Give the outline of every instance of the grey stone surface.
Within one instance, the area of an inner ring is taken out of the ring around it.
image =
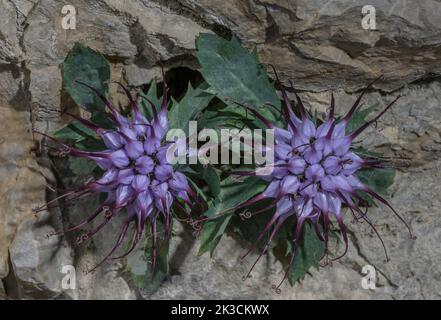
[[[19,32],[18,27],[17,14],[16,9],[14,3],[7,0],[2,0],[0,3],[0,64],[5,63],[12,63],[20,61],[22,58],[22,51],[19,44]]]
[[[123,275],[123,265],[121,261],[109,261],[91,273],[88,271],[100,262],[105,255],[110,251],[116,240],[115,238],[122,227],[123,217],[119,216],[113,220],[100,232],[90,240],[78,245],[75,244],[75,239],[82,233],[75,233],[67,234],[66,239],[73,247],[75,254],[75,260],[77,287],[75,290],[67,290],[71,298],[78,299],[136,299],[136,292],[128,284]],[[80,202],[74,207],[67,209],[64,213],[65,220],[64,225],[73,225],[85,219],[92,214],[98,204],[97,199],[88,199],[90,200]],[[96,227],[101,221],[98,218],[94,223],[90,225],[90,228]],[[122,247],[127,248],[127,244],[123,243]]]
[[[284,78],[292,79],[298,88],[307,90],[320,91],[338,88],[343,84],[345,89],[359,89],[365,83],[383,73],[386,79],[376,85],[383,90],[392,90],[432,73],[439,74],[440,68],[438,61],[440,57],[439,47],[441,22],[437,17],[441,11],[441,3],[434,1],[369,1],[376,8],[377,20],[377,30],[364,30],[361,26],[361,10],[366,1],[328,0],[311,0],[217,1],[205,0],[201,1],[183,0],[181,5],[213,24],[219,24],[228,28],[250,47],[256,46],[262,62],[274,64]]]
[[[315,270],[293,289],[286,285],[278,296],[270,288],[282,278],[282,268],[268,256],[259,263],[251,279],[241,281],[253,259],[252,255],[244,265],[238,265],[238,257],[245,249],[230,237],[224,237],[213,257],[196,255],[198,243],[187,233],[178,227],[173,243],[172,275],[150,299],[176,298],[219,299],[246,298],[307,298],[440,299],[440,225],[437,218],[441,211],[440,196],[441,110],[440,85],[441,65],[441,2],[432,0],[416,1],[370,1],[377,11],[377,31],[361,29],[361,11],[364,1],[334,0],[199,0],[69,1],[78,11],[77,30],[63,30],[61,24],[63,3],[51,0],[0,0],[0,111],[5,124],[0,131],[0,174],[2,181],[0,188],[0,278],[5,279],[0,286],[0,297],[38,298],[109,299],[134,299],[141,296],[123,273],[122,263],[108,263],[91,275],[83,271],[97,263],[111,247],[121,222],[116,220],[87,244],[75,246],[75,235],[46,239],[45,234],[85,218],[95,205],[94,201],[85,202],[76,207],[46,212],[38,219],[30,214],[31,208],[54,197],[45,184],[55,185],[54,172],[62,176],[62,188],[79,182],[41,155],[37,163],[30,132],[31,127],[51,133],[66,122],[54,111],[69,103],[62,91],[60,64],[76,41],[101,51],[112,62],[112,77],[134,86],[143,86],[160,74],[159,61],[168,69],[180,66],[196,69],[194,38],[201,32],[216,32],[223,35],[234,34],[248,48],[256,47],[263,65],[274,64],[285,84],[291,78],[309,106],[320,111],[327,109],[331,90],[335,91],[338,111],[342,114],[356,98],[356,91],[381,74],[386,75],[365,98],[365,104],[383,107],[399,94],[404,95],[389,113],[361,138],[363,144],[390,156],[410,158],[410,166],[400,169],[388,199],[392,204],[412,225],[418,237],[416,241],[409,240],[404,227],[387,208],[379,207],[370,213],[389,250],[392,260],[386,264],[379,241],[366,224],[351,225],[351,242],[348,256],[331,267]],[[366,263],[376,267],[378,279],[376,291],[361,288],[362,268]],[[76,266],[76,290],[64,290],[60,286],[63,275],[60,271],[65,263]],[[122,99],[116,90],[112,90],[112,98]]]
[[[6,299],[7,297],[7,295],[4,287],[3,282],[0,282],[0,299]]]
[[[33,145],[29,130],[28,113],[23,111],[17,111],[9,105],[2,104],[0,107],[0,116],[3,122],[2,126],[5,131],[0,138],[0,177],[2,182],[0,188],[0,278],[4,278],[8,273],[8,249],[10,244],[13,240],[17,229],[21,222],[29,219],[34,220],[31,210],[35,202],[44,201],[45,197],[44,187],[45,183],[41,170],[32,156],[31,152]]]
[[[28,220],[20,224],[14,240],[9,249],[12,266],[12,273],[16,281],[17,297],[24,298],[53,298],[60,297],[63,291],[61,285],[63,276],[62,269],[63,265],[72,265],[71,249],[63,244],[61,239],[56,237],[47,238],[46,235],[53,231],[49,225],[32,220]]]

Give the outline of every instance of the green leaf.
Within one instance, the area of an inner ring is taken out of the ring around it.
[[[202,255],[206,252],[214,253],[213,252],[225,231],[231,219],[232,215],[227,212],[240,204],[241,204],[263,190],[266,186],[262,180],[256,177],[247,177],[241,182],[237,181],[235,177],[230,176],[221,182],[220,186],[220,190],[217,196],[211,204],[209,209],[204,214],[205,216],[213,218],[205,223],[204,224],[199,237],[201,244],[198,255]],[[219,218],[215,218],[218,214]]]
[[[206,165],[198,164],[194,165],[184,164],[178,164],[174,167],[175,170],[185,174],[186,175],[194,190],[202,197],[205,202],[209,201],[218,195],[220,191],[220,172],[211,165]],[[200,182],[200,188],[195,181]],[[206,192],[209,191],[209,194]]]
[[[357,177],[366,185],[376,192],[383,195],[387,195],[387,189],[393,184],[395,176],[395,170],[392,168],[386,168],[384,169],[363,169],[356,172]]]
[[[246,201],[266,188],[266,182],[257,177],[239,177],[230,175],[221,182],[221,189],[212,206],[205,212],[204,216],[212,217],[232,209]]]
[[[97,166],[95,162],[84,158],[70,157],[68,159],[69,169],[76,175],[88,175],[94,171],[94,170]]]
[[[184,97],[178,102],[173,99],[173,104],[171,109],[169,112],[169,120],[170,128],[179,128],[188,133],[188,129],[189,121],[195,119],[196,116],[206,107],[213,97],[214,96],[204,91],[207,87],[206,83],[201,84],[198,88],[195,89],[194,90],[189,82],[187,91]]]
[[[227,215],[216,219],[208,221],[204,224],[200,234],[199,239],[201,243],[199,250],[198,255],[201,255],[209,251],[211,256],[212,255],[216,247],[221,239],[230,220],[232,216],[231,215]]]
[[[209,92],[215,94],[227,104],[234,102],[238,102],[255,109],[270,121],[277,124],[280,121],[279,116],[279,112],[268,106],[263,105],[267,103],[274,105],[276,109],[280,111],[281,106],[279,97],[277,95],[274,87],[270,82],[264,68],[260,64],[256,52],[250,53],[242,47],[237,39],[233,37],[230,41],[224,39],[214,34],[201,34],[197,40],[197,56],[201,67],[200,71],[210,86]]]
[[[101,94],[106,95],[108,91],[108,85],[107,83],[110,79],[110,65],[102,55],[95,51],[78,43],[76,43],[69,53],[62,65],[64,88],[78,106],[82,107],[92,113],[91,121],[104,128],[112,128],[113,124],[104,113],[104,104],[94,91],[88,88],[75,82],[77,80],[88,84],[98,90]],[[77,147],[87,150],[95,149],[98,145],[95,133],[91,130],[76,120],[55,133],[54,136]]]
[[[376,168],[366,168],[359,170],[355,173],[362,183],[363,183],[369,187],[374,191],[380,194],[385,195],[387,194],[387,189],[393,184],[395,177],[395,168],[386,168],[382,169]],[[365,149],[361,147],[359,147],[352,150],[358,155],[363,156],[382,157],[382,153],[370,151]],[[360,193],[360,196],[365,200],[366,200],[369,206],[374,206],[376,205],[374,200],[369,194],[365,193]]]
[[[220,129],[230,129],[234,128],[238,129],[242,129],[244,126],[248,128],[253,129],[257,128],[266,129],[266,126],[255,117],[251,112],[247,111],[242,108],[235,105],[226,105],[221,102],[220,103],[209,107],[206,109],[198,120],[198,126],[205,128],[209,128],[213,129],[217,131],[220,136]]]
[[[105,149],[103,141],[96,136],[94,131],[91,130],[79,122],[75,120],[63,128],[54,133],[54,137],[82,150],[91,151],[99,151]]]
[[[147,237],[143,237],[143,241],[144,245],[137,249],[128,256],[126,268],[130,274],[136,286],[144,291],[148,294],[153,294],[159,287],[169,274],[169,238],[164,240],[159,236],[157,236],[157,246],[158,250],[155,270],[152,270],[150,261],[151,259],[151,236],[149,233]],[[162,234],[162,225],[158,220],[158,234]]]
[[[324,242],[319,239],[313,227],[309,221],[306,221],[303,226],[303,230],[300,242],[296,247],[295,256],[292,264],[289,270],[288,277],[289,282],[293,285],[294,283],[303,279],[305,275],[311,267],[319,268],[319,262],[324,252]],[[286,238],[281,238],[277,249],[279,252],[275,255],[284,260],[288,261],[290,257],[289,255],[292,251],[291,244]]]
[[[187,175],[187,178],[191,185],[192,189],[196,191],[196,194],[200,196],[203,200],[207,202],[208,200],[207,196],[201,188]],[[179,171],[182,172],[184,171]]]
[[[377,108],[377,104],[363,109],[362,108],[358,108],[354,113],[351,118],[350,118],[346,127],[346,134],[348,134],[352,132],[360,127],[364,124],[366,123],[366,117],[371,113]]]
[[[220,194],[221,190],[221,185],[220,178],[218,173],[214,167],[210,165],[206,165],[206,166],[201,165],[202,168],[200,169],[201,173],[201,177],[207,184],[209,188],[210,192],[213,197],[217,197]]]
[[[93,138],[97,135],[90,129],[78,121],[76,119],[63,128],[54,133],[54,137],[63,141],[71,143],[76,143],[85,140],[89,138]]]
[[[113,129],[115,128],[115,124],[107,114],[102,112],[95,112],[97,113],[93,113],[90,120],[95,124],[100,127],[104,129]]]
[[[263,230],[265,225],[271,218],[275,211],[275,208],[269,210],[258,214],[249,218],[246,218],[246,214],[248,211],[250,213],[260,211],[258,210],[263,209],[269,205],[268,201],[264,201],[264,203],[260,203],[251,207],[242,209],[244,210],[238,215],[234,215],[230,224],[229,227],[244,240],[250,245],[256,242],[259,235]],[[263,249],[263,247],[267,242],[269,234],[265,235],[267,236],[263,236],[257,247]],[[245,215],[241,216],[242,213]]]
[[[92,113],[99,113],[104,111],[104,104],[98,96],[90,89],[73,81],[79,80],[88,84],[96,89],[105,96],[108,91],[108,82],[110,79],[110,66],[106,59],[99,53],[78,43],[76,43],[69,53],[64,62],[62,67],[63,73],[64,88],[76,103],[79,106],[84,108]]]

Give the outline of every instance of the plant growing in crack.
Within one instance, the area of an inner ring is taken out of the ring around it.
[[[283,107],[257,58],[256,51],[248,54],[233,37],[230,41],[211,35],[203,35],[198,40],[198,57],[202,67],[201,72],[210,86],[210,91],[226,103],[233,103],[247,113],[254,115],[251,126],[264,126],[275,131],[274,163],[265,165],[273,168],[270,174],[264,174],[262,168],[236,168],[231,173],[248,178],[243,184],[252,195],[239,204],[206,213],[217,227],[202,230],[204,245],[212,251],[221,236],[210,238],[213,229],[219,235],[219,229],[226,230],[231,226],[233,231],[248,239],[251,245],[249,250],[242,256],[241,261],[253,250],[260,246],[261,252],[244,279],[250,276],[252,270],[261,257],[272,249],[285,266],[285,274],[279,284],[271,287],[278,292],[286,277],[292,283],[302,279],[311,266],[318,267],[321,260],[325,263],[342,258],[347,252],[348,246],[347,227],[343,218],[349,212],[356,222],[365,221],[378,237],[384,249],[387,261],[389,259],[383,240],[367,214],[369,208],[377,201],[388,207],[408,229],[411,239],[416,239],[410,226],[382,195],[393,182],[395,164],[387,158],[354,145],[354,141],[365,129],[374,124],[399,98],[394,99],[387,107],[368,122],[365,118],[373,111],[373,107],[361,109],[361,101],[367,91],[380,77],[369,84],[356,100],[347,114],[340,118],[335,115],[335,101],[332,95],[328,113],[323,119],[310,113],[291,84],[295,97],[296,103],[291,102],[274,69],[274,74],[282,93]],[[329,249],[329,238],[343,237],[344,247],[342,254],[333,254]],[[245,208],[251,212],[246,222],[231,216],[235,213],[239,213]],[[232,223],[225,223],[230,218]],[[335,220],[337,227],[332,226]]]
[[[96,52],[77,44],[72,50],[66,60],[63,70],[65,78],[69,84],[66,88],[72,97],[93,114],[90,120],[78,116],[68,111],[61,112],[76,120],[72,124],[51,136],[39,131],[34,131],[54,143],[57,156],[69,156],[93,161],[101,175],[35,209],[35,213],[46,210],[96,194],[105,195],[105,199],[88,218],[73,226],[52,234],[57,235],[83,229],[101,216],[102,220],[96,227],[77,236],[76,244],[79,244],[90,239],[108,224],[117,215],[125,214],[124,222],[114,245],[101,261],[87,272],[92,272],[110,258],[119,259],[128,256],[142,239],[146,225],[150,227],[148,239],[150,243],[149,263],[152,271],[156,270],[158,252],[162,252],[163,244],[158,245],[158,239],[161,235],[161,242],[168,243],[171,229],[172,210],[177,210],[189,217],[196,213],[200,204],[200,199],[190,186],[187,177],[167,162],[167,153],[171,143],[164,142],[169,126],[168,108],[169,100],[167,84],[164,77],[162,88],[163,95],[160,103],[145,96],[141,97],[148,103],[141,105],[126,87],[120,83],[115,83],[124,91],[127,96],[131,110],[127,116],[123,115],[107,97],[103,91],[93,86],[94,80],[101,81],[108,75],[106,61]],[[133,238],[128,250],[121,255],[112,257],[123,242],[129,231],[131,225],[134,225]],[[69,81],[76,76],[81,76],[81,80]],[[83,67],[78,70],[76,65],[81,62]],[[99,97],[99,105],[94,98]],[[94,95],[89,99],[90,91]],[[97,62],[102,67],[97,69]],[[91,103],[88,108],[88,98]]]
[[[113,217],[124,212],[126,218],[113,248],[92,270],[99,266],[114,254],[133,224],[133,239],[128,251],[118,257],[127,257],[127,269],[138,286],[151,294],[169,274],[169,242],[173,220],[189,224],[200,241],[199,254],[213,253],[225,233],[231,234],[253,244],[243,258],[254,249],[260,248],[261,253],[244,279],[249,277],[254,266],[263,254],[271,252],[285,265],[285,274],[279,285],[273,287],[278,293],[285,278],[292,284],[301,280],[312,266],[319,268],[320,263],[338,259],[346,254],[348,241],[344,217],[348,212],[354,219],[366,221],[381,238],[367,215],[368,208],[378,201],[386,205],[404,222],[382,195],[393,182],[394,174],[392,163],[382,156],[354,146],[353,141],[391,107],[395,100],[373,119],[365,121],[374,107],[361,109],[361,99],[371,84],[363,92],[346,115],[341,118],[336,117],[333,97],[327,114],[322,120],[317,114],[311,115],[295,91],[296,104],[292,103],[275,73],[282,95],[280,99],[264,68],[260,65],[256,52],[247,52],[234,37],[229,40],[203,33],[197,40],[197,57],[201,67],[199,71],[204,80],[195,87],[189,84],[186,93],[177,100],[170,97],[164,76],[162,88],[162,97],[158,97],[156,82],[152,82],[148,90],[135,97],[125,86],[118,84],[128,98],[129,110],[116,108],[107,97],[110,69],[108,62],[98,53],[77,43],[62,65],[65,89],[77,105],[92,113],[90,119],[84,119],[66,111],[62,113],[72,117],[74,121],[51,137],[45,133],[40,133],[57,146],[58,154],[93,160],[90,167],[72,158],[68,162],[73,170],[99,173],[97,178],[45,204],[40,211],[97,193],[108,195],[97,210],[88,219],[63,231],[80,230],[102,213],[104,220],[97,227],[79,236],[78,242],[91,238]],[[226,128],[275,129],[275,162],[268,164],[274,168],[271,174],[257,176],[258,167],[240,164],[169,164],[165,156],[170,144],[163,140],[169,127],[188,130],[189,120],[198,120],[198,129],[211,128],[217,131]],[[329,247],[329,240],[341,236],[345,247],[342,254],[333,257]],[[144,232],[146,222],[150,227]]]

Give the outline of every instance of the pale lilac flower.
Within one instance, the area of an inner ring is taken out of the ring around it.
[[[85,158],[92,160],[104,171],[101,177],[78,188],[56,199],[37,209],[37,211],[48,209],[57,205],[58,200],[71,201],[96,193],[107,193],[107,198],[90,217],[75,226],[55,234],[71,231],[82,228],[102,214],[103,220],[97,227],[78,237],[78,243],[91,238],[111,220],[116,214],[126,214],[124,225],[117,237],[117,241],[112,249],[98,265],[94,267],[91,271],[95,269],[110,257],[121,244],[131,223],[136,224],[136,231],[130,249],[119,258],[126,256],[133,250],[140,239],[147,222],[150,224],[152,241],[152,256],[154,269],[156,255],[157,219],[162,216],[164,236],[168,238],[171,216],[170,209],[174,202],[182,208],[181,201],[193,209],[193,204],[191,198],[196,201],[196,195],[190,187],[185,175],[174,170],[172,166],[168,164],[164,150],[170,146],[163,142],[168,129],[167,108],[168,103],[167,88],[164,78],[163,98],[162,103],[158,108],[149,101],[152,106],[153,117],[150,122],[141,112],[136,101],[125,87],[119,84],[127,94],[133,112],[129,118],[120,114],[109,100],[87,84],[77,81],[95,92],[103,101],[108,109],[106,114],[114,124],[114,129],[104,129],[89,121],[67,113],[96,133],[102,140],[107,149],[96,152],[79,150],[53,138],[45,136],[61,144],[61,154]]]
[[[358,205],[365,202],[360,193],[367,193],[390,208],[400,220],[404,222],[413,238],[411,228],[390,205],[386,200],[361,182],[354,173],[363,168],[380,168],[387,164],[383,159],[370,157],[362,157],[351,150],[351,143],[369,126],[377,121],[394,103],[398,98],[391,102],[380,114],[351,133],[346,134],[346,127],[349,120],[359,105],[361,99],[371,83],[363,92],[346,115],[340,119],[336,119],[334,115],[334,99],[332,95],[329,112],[324,122],[317,126],[311,121],[299,96],[295,94],[300,117],[295,114],[286,92],[282,89],[282,93],[286,108],[288,129],[276,128],[259,113],[253,109],[247,108],[269,127],[275,130],[275,148],[274,169],[272,174],[260,177],[269,183],[267,189],[239,206],[241,208],[268,198],[273,198],[273,202],[259,213],[276,206],[275,213],[259,235],[254,245],[245,255],[252,251],[265,234],[271,230],[266,246],[256,262],[268,248],[270,243],[288,218],[293,218],[296,222],[292,240],[294,249],[300,238],[304,223],[307,219],[313,224],[320,239],[324,241],[325,247],[325,255],[328,259],[328,243],[331,220],[335,220],[343,237],[345,248],[343,253],[333,260],[341,258],[346,254],[348,246],[348,238],[343,216],[343,207],[348,208],[356,220],[363,219],[377,232],[363,210]],[[242,175],[257,175],[256,172],[241,172]],[[295,254],[291,254],[291,263]]]

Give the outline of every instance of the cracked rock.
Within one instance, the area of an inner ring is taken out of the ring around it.
[[[19,36],[18,23],[17,19],[16,10],[13,2],[6,0],[1,0],[0,3],[0,64],[7,63],[17,63],[23,58],[23,54],[19,42]]]

